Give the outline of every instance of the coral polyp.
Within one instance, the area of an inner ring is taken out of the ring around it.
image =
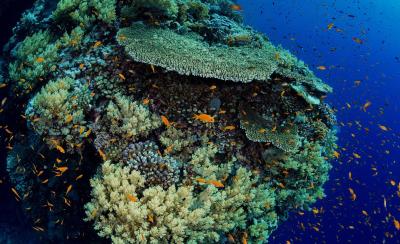
[[[37,1],[31,12],[42,18],[28,33],[18,33],[29,23],[22,17],[8,46],[11,63],[6,79],[11,98],[26,105],[17,108],[26,120],[26,125],[16,130],[15,146],[8,155],[8,170],[25,207],[36,228],[40,228],[42,240],[105,240],[118,243],[209,243],[239,241],[263,243],[291,211],[310,208],[313,203],[324,196],[323,185],[328,179],[329,161],[336,146],[335,114],[321,99],[333,90],[313,74],[304,63],[282,48],[274,46],[265,36],[244,25],[240,14],[231,7],[234,3],[229,0],[178,0],[126,1],[103,0],[75,1],[62,0],[50,11],[43,7],[47,0]]]

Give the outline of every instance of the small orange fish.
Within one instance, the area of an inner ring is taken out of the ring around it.
[[[72,189],[72,185],[69,185],[65,194],[66,196]]]
[[[208,183],[206,182],[208,181],[203,178],[199,178],[195,179],[197,182],[202,183]]]
[[[214,117],[211,116],[207,114],[203,114],[203,113],[201,114],[195,114],[193,117],[194,119],[199,120],[205,123],[211,123],[215,122],[215,121]]]
[[[359,44],[363,44],[363,40],[359,39],[361,38],[353,37],[352,40],[357,43]]]
[[[63,173],[68,170],[68,167],[56,167],[56,170],[62,172]]]
[[[362,209],[362,214],[366,216],[368,216],[368,215],[367,211],[363,210]]]
[[[44,59],[43,57],[38,57],[36,60],[36,62],[41,63],[45,60]]]
[[[362,158],[361,157],[358,153],[353,153],[353,156],[358,159]]]
[[[82,62],[79,66],[80,69],[83,69],[84,68],[84,64]]]
[[[216,180],[209,180],[208,183],[213,185],[218,188],[223,188],[224,186],[225,185],[221,182]]]
[[[152,214],[150,214],[147,216],[147,220],[151,223],[155,222],[154,221],[154,218]]]
[[[86,138],[91,134],[92,130],[93,129],[89,129],[85,134],[84,137]]]
[[[153,64],[150,64],[150,67],[152,71],[152,73],[156,73],[156,72],[155,68]]]
[[[127,194],[128,199],[132,202],[137,202],[138,200],[136,197],[130,194]]]
[[[121,73],[118,74],[118,75],[122,80],[126,80],[125,76]]]
[[[143,99],[143,104],[145,105],[149,104],[150,100],[148,98],[144,98],[146,99]]]
[[[40,183],[44,184],[48,183],[49,179],[46,179]]]
[[[217,89],[217,86],[215,85],[211,85],[213,86],[209,86],[211,87],[208,89],[213,90]]]
[[[95,48],[96,48],[102,45],[102,42],[100,41],[96,41],[94,45],[92,46]]]
[[[56,145],[56,148],[59,152],[64,154],[65,152],[64,148],[59,145]]]
[[[21,199],[20,195],[18,193],[15,188],[11,188],[11,190],[18,200]]]
[[[388,128],[386,126],[382,125],[378,125],[380,129],[384,131],[388,131]]]
[[[169,121],[166,116],[162,115],[161,114],[161,119],[164,125],[168,127],[170,127],[171,126]]]
[[[230,4],[230,8],[233,10],[237,11],[241,11],[242,9],[240,5],[236,4],[232,4],[231,6]]]
[[[329,25],[328,23],[327,29],[330,30],[334,27],[334,23],[330,23]]]
[[[397,183],[393,180],[390,180],[390,184],[393,186],[397,185],[395,184]]]
[[[363,106],[362,108],[365,113],[366,111],[366,109],[370,107],[372,103],[369,101],[367,101]]]
[[[393,222],[396,229],[397,230],[399,231],[400,229],[400,222],[398,220],[394,219]]]
[[[322,66],[318,66],[317,69],[320,70],[326,70],[327,69],[326,66],[320,65]]]
[[[100,149],[98,149],[98,152],[101,157],[103,160],[104,161],[106,161],[107,158],[104,152]]]
[[[0,89],[5,88],[7,85],[8,84],[2,83],[0,85]]]
[[[65,120],[65,124],[66,122],[67,124],[71,122],[73,120],[73,116],[69,114],[69,116],[68,114]]]
[[[352,188],[348,188],[350,195],[351,200],[354,201],[356,200],[356,195],[353,189]]]
[[[83,174],[80,175],[75,178],[76,181],[82,178],[83,176]]]
[[[169,146],[165,149],[164,153],[167,154],[171,153],[173,149],[174,145],[173,144]]]
[[[230,125],[225,127],[222,129],[226,131],[228,130],[229,131],[235,130],[236,127],[234,125]]]
[[[266,129],[262,128],[257,131],[260,133],[265,133],[266,131]]]
[[[340,153],[336,151],[334,151],[333,154],[334,157],[338,159],[340,157]]]

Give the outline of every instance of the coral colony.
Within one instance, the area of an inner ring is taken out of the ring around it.
[[[291,211],[306,210],[324,195],[322,186],[327,180],[336,140],[334,112],[322,100],[332,89],[315,76],[304,63],[282,48],[275,46],[262,34],[243,24],[239,6],[229,0],[60,0],[57,5],[48,0],[38,0],[32,9],[24,13],[7,46],[10,62],[6,79],[11,99],[25,105],[14,108],[25,120],[8,155],[7,166],[17,198],[43,240],[100,240],[116,243],[265,243],[270,235]]]

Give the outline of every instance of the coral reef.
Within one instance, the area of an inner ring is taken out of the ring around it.
[[[7,169],[17,198],[43,242],[55,242],[172,243],[265,243],[270,235],[292,211],[309,208],[316,201],[324,196],[323,185],[328,179],[329,162],[336,147],[336,119],[333,110],[322,100],[332,89],[313,74],[304,63],[282,48],[273,45],[266,36],[243,24],[240,11],[235,11],[231,0],[153,0],[149,1],[77,0],[39,0],[30,11],[25,12],[6,48],[8,68],[1,83],[17,106],[4,108],[3,114],[11,121],[8,145]]]

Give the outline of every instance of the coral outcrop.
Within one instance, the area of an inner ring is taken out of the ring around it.
[[[9,64],[3,87],[18,106],[5,109],[3,113],[10,122],[9,152],[7,162],[8,170],[16,194],[32,224],[44,242],[70,241],[75,242],[152,243],[265,243],[270,235],[292,211],[305,210],[323,196],[323,185],[328,180],[329,162],[336,147],[336,120],[333,110],[321,99],[333,90],[314,75],[305,64],[283,48],[275,46],[262,34],[243,24],[241,15],[231,0],[159,0],[143,1],[87,0],[60,0],[56,4],[49,0],[40,0],[20,21],[7,47]],[[32,29],[28,29],[28,16],[37,20]]]

